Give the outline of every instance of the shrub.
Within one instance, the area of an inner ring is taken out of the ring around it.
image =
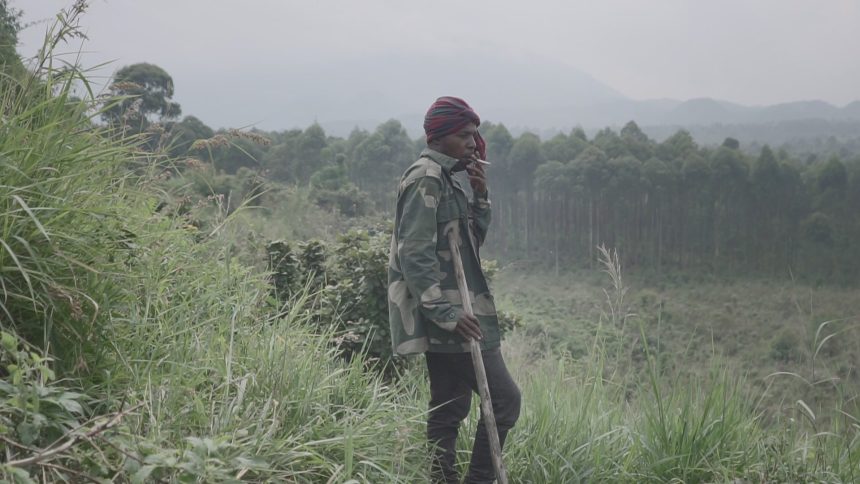
[[[0,331],[0,373],[4,378],[0,383],[0,435],[9,435],[25,446],[43,447],[60,439],[63,435],[79,425],[79,420],[84,414],[84,396],[79,393],[68,391],[55,383],[55,374],[51,367],[51,359],[40,355],[25,341],[12,332]],[[27,447],[6,446],[5,450],[8,460],[15,461]]]
[[[800,360],[803,354],[800,337],[793,331],[789,329],[783,329],[776,334],[770,345],[770,354],[771,358],[777,361],[786,363]]]
[[[318,294],[320,302],[314,318],[320,323],[336,321],[336,332],[334,343],[349,357],[364,352],[365,356],[385,367],[402,365],[403,361],[395,357],[391,348],[388,316],[387,273],[390,245],[390,232],[386,230],[352,230],[338,237],[334,243],[327,245],[319,241],[310,241],[293,245],[282,240],[269,243],[267,247],[274,291],[283,303],[293,296],[307,290]],[[509,311],[498,311],[499,321],[503,334],[521,326],[521,316]],[[484,261],[484,269],[489,280],[498,269],[495,261]]]

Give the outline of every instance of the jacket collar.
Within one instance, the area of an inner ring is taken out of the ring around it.
[[[420,157],[427,157],[438,163],[450,176],[452,168],[457,164],[459,160],[446,155],[442,153],[429,148],[426,148],[421,152]]]

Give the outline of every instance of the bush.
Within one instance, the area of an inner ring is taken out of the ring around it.
[[[276,293],[282,302],[296,295],[309,290],[319,298],[319,305],[313,318],[321,324],[328,322],[337,322],[333,343],[349,356],[365,351],[367,356],[378,360],[386,367],[392,360],[387,302],[387,267],[390,236],[383,231],[372,235],[368,231],[354,230],[339,237],[330,247],[319,241],[311,241],[299,244],[297,249],[283,240],[268,244],[270,266]]]
[[[390,245],[390,231],[386,230],[352,230],[341,236],[332,244],[327,245],[319,241],[311,241],[294,245],[284,241],[271,242],[267,247],[275,294],[283,302],[307,290],[318,295],[320,302],[315,319],[321,323],[337,321],[334,343],[348,358],[360,353],[384,367],[403,365],[403,360],[394,356],[391,347],[388,316],[387,273]],[[498,311],[499,323],[503,334],[521,326],[521,316],[509,311]],[[495,261],[484,261],[484,270],[489,280],[498,268]]]
[[[337,209],[342,214],[351,217],[357,217],[368,214],[370,211],[371,203],[368,195],[353,184],[350,183],[336,190],[316,189],[313,194],[318,205],[323,208],[329,210]]]
[[[8,435],[25,446],[43,447],[54,442],[79,425],[79,420],[84,414],[84,396],[79,393],[68,391],[56,384],[55,374],[50,365],[52,359],[41,356],[27,343],[11,332],[0,331],[0,373],[4,378],[0,383],[0,435]],[[26,447],[6,446],[5,451],[8,460],[15,461]]]
[[[785,329],[778,332],[770,344],[770,357],[776,361],[787,363],[801,360],[803,354],[800,337],[793,331],[789,329]]]

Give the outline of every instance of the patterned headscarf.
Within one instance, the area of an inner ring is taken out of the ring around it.
[[[480,118],[470,106],[463,100],[457,97],[445,96],[437,99],[430,107],[425,115],[424,126],[427,143],[447,135],[457,132],[470,122],[480,126]],[[486,143],[479,133],[475,133],[476,150],[480,158],[486,158]]]

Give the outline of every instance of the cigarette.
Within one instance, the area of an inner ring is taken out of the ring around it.
[[[491,165],[491,163],[487,161],[480,159],[476,159],[476,163],[477,162],[484,165]]]

